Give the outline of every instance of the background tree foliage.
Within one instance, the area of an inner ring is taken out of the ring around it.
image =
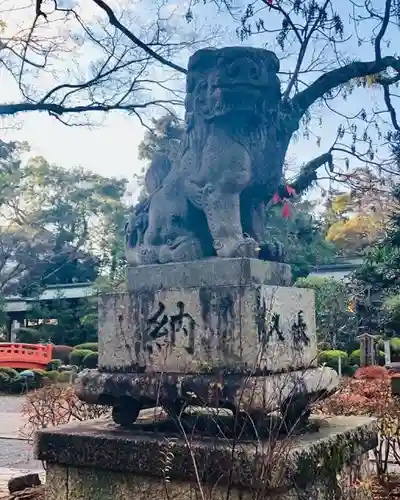
[[[123,262],[122,235],[126,210],[122,199],[127,181],[103,177],[79,168],[65,169],[49,164],[44,158],[34,158],[23,164],[20,157],[28,146],[16,143],[1,143],[0,152],[0,292],[1,296],[19,293],[34,293],[36,289],[50,284],[94,281],[99,273],[114,275]]]
[[[300,197],[290,204],[289,217],[283,217],[281,205],[274,207],[267,212],[266,223],[271,238],[281,245],[285,250],[285,262],[291,264],[293,277],[295,279],[307,276],[312,268],[317,265],[327,264],[334,260],[336,252],[336,247],[326,240],[323,220],[315,214],[315,203],[305,200],[303,202]]]
[[[98,312],[98,306],[97,297],[83,298],[71,300],[72,299],[65,300],[61,296],[54,300],[41,303],[36,303],[32,311],[29,312],[27,318],[30,322],[31,327],[35,329],[38,333],[36,340],[41,339],[46,342],[50,341],[54,344],[59,345],[69,345],[73,346],[88,342],[97,342]],[[52,324],[41,321],[45,318],[56,320],[57,322]]]
[[[329,278],[311,276],[304,278],[297,279],[296,286],[303,288],[312,288],[315,292],[315,299],[318,342],[327,346],[322,348],[335,349],[352,350],[358,348],[356,339],[357,331],[357,324],[356,317],[350,306],[352,297],[351,291],[345,282]]]
[[[375,191],[371,186],[365,194],[363,191],[348,191],[335,195],[328,199],[326,210],[324,215],[327,226],[327,232],[326,239],[334,244],[341,254],[348,257],[361,255],[364,249],[381,239],[385,231],[385,224],[389,215],[391,204],[391,198],[390,193],[379,191]]]
[[[400,333],[400,303],[399,299],[400,295],[400,184],[393,190],[393,208],[385,228],[385,236],[378,242],[367,250],[363,266],[354,274],[354,282],[360,309],[367,322],[373,321],[378,331],[391,335]]]

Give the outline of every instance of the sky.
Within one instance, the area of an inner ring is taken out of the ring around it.
[[[27,141],[31,147],[31,155],[43,155],[49,162],[68,167],[80,165],[105,176],[125,177],[132,181],[134,174],[139,174],[143,164],[137,157],[137,149],[145,131],[137,119],[119,112],[114,112],[105,116],[102,125],[94,128],[66,126],[44,113],[22,113],[14,120],[3,120],[3,127],[12,126],[8,129],[3,128],[2,140],[16,139]],[[299,164],[312,159],[316,155],[324,152],[324,148],[329,146],[336,132],[339,121],[337,116],[326,111],[321,115],[324,119],[322,127],[315,133],[321,136],[321,147],[317,148],[315,136],[308,141],[300,140],[292,143],[288,156]],[[21,99],[17,85],[8,74],[0,70],[2,92],[0,97],[3,102]],[[368,94],[364,91],[357,91],[351,98],[351,103],[344,104],[348,110],[358,109],[365,104],[366,95],[370,102],[380,98],[377,91],[368,90]],[[151,0],[136,0],[130,3],[130,9],[140,13],[136,19],[143,15],[143,6],[147,6]],[[228,32],[223,34],[218,41],[220,45],[236,43],[233,26]],[[337,0],[338,6],[342,7],[344,20],[348,18],[348,0]],[[213,22],[214,16],[213,12],[201,11],[204,24]],[[82,8],[89,12],[93,12],[93,4],[88,0],[81,0],[79,4],[86,4]],[[11,2],[17,6],[27,5],[25,0],[2,0],[1,5],[5,2]],[[230,20],[226,17],[219,17],[216,21],[229,28]],[[84,52],[80,62],[86,64],[92,53]],[[31,20],[33,8],[24,10],[24,16]],[[37,86],[48,83],[46,79],[37,81],[33,79],[31,83]],[[13,22],[19,23],[22,18],[19,13],[17,22],[15,17],[9,20],[10,26]],[[364,50],[366,56],[370,55],[370,47]],[[168,4],[169,10],[176,5],[170,2]],[[184,2],[180,0],[180,7],[184,6]],[[185,60],[177,62],[185,65]],[[151,12],[147,12],[146,16],[151,16]],[[351,40],[347,47],[352,47]]]

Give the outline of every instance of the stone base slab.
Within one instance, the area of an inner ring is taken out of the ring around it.
[[[122,398],[129,398],[138,401],[141,407],[157,406],[161,403],[169,403],[183,400],[190,404],[198,406],[205,405],[212,407],[224,406],[248,412],[257,411],[270,412],[280,408],[287,401],[300,396],[306,400],[311,400],[336,389],[339,383],[339,378],[335,371],[327,367],[320,367],[306,370],[262,376],[211,374],[186,375],[180,374],[150,374],[108,373],[97,370],[86,370],[80,374],[76,382],[76,388],[79,398],[90,403],[114,405]]]
[[[151,265],[132,267],[127,267],[127,291],[132,292],[141,292],[163,290],[169,290],[185,288],[194,288],[219,286],[228,287],[240,287],[261,284],[287,286],[291,285],[291,266],[287,264],[269,262],[247,258],[210,258],[199,261],[192,261],[180,263],[170,263],[159,265]]]
[[[364,481],[370,476],[368,453],[378,442],[373,420],[365,417],[335,417],[322,422],[318,432],[281,440],[235,443],[225,439],[197,440],[188,435],[186,440],[170,440],[164,435],[145,435],[129,430],[122,430],[108,421],[100,420],[75,424],[39,431],[35,450],[38,458],[47,463],[46,500],[125,500],[130,497],[139,500],[194,500],[200,498],[207,500],[222,500],[227,498],[252,500],[259,498],[282,500],[373,500]]]
[[[102,296],[99,303],[99,366],[105,371],[134,372],[199,373],[217,368],[240,372],[279,372],[285,370],[294,370],[317,365],[317,346],[314,301],[314,291],[306,289],[265,285],[249,285],[244,287],[214,287],[187,288]]]

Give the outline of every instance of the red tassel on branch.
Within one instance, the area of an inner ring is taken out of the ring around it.
[[[291,196],[295,196],[297,194],[295,189],[291,186],[290,185],[286,185],[286,190],[290,197]]]
[[[279,203],[281,200],[281,199],[278,193],[275,193],[272,198],[272,203],[275,204]]]
[[[289,218],[290,216],[290,209],[288,204],[286,202],[283,206],[282,212],[282,216],[285,218]]]

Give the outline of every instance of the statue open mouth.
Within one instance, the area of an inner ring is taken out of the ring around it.
[[[258,87],[243,84],[239,86],[226,86],[216,87],[212,93],[209,101],[210,103],[208,110],[205,111],[206,118],[211,119],[214,117],[234,113],[242,113],[244,112],[256,115],[260,114],[263,107],[263,94]]]

